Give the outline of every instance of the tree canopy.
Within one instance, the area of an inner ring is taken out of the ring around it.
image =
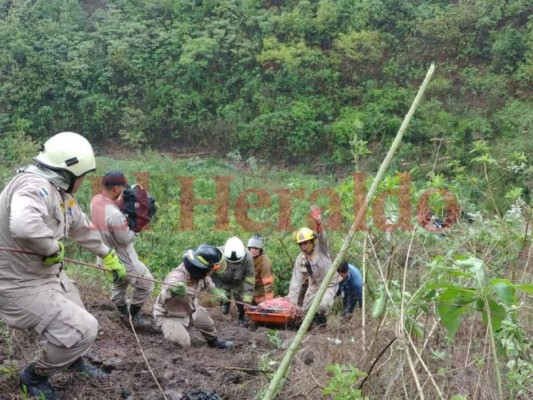
[[[529,0],[464,0],[456,2],[437,0],[223,0],[33,0],[4,0],[0,12],[0,130],[4,133],[24,133],[37,140],[67,129],[82,133],[92,141],[115,140],[134,146],[151,146],[158,140],[172,139],[185,146],[209,146],[223,153],[238,150],[243,154],[290,162],[313,159],[340,165],[353,159],[354,141],[378,148],[393,137],[430,61],[438,62],[438,71],[425,103],[405,140],[419,149],[405,158],[415,166],[435,150],[435,140],[446,139],[440,154],[463,160],[476,140],[514,139],[530,135],[533,123],[531,89],[533,82],[533,8]]]

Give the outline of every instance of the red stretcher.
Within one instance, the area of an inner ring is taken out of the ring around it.
[[[287,298],[274,298],[276,299],[266,300],[255,306],[250,306],[244,311],[252,321],[259,323],[278,325],[289,325],[299,321],[302,318],[303,314],[301,307],[293,305]]]

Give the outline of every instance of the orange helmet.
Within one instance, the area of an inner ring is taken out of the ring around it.
[[[303,242],[316,239],[316,236],[314,232],[310,229],[306,227],[301,227],[295,234],[295,240],[297,244],[299,244]]]

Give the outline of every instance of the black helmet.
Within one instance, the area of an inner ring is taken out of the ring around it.
[[[205,244],[203,244],[194,249],[190,249],[186,251],[183,258],[183,262],[188,272],[194,280],[199,280],[204,278],[214,267],[216,270],[223,257],[221,250],[214,246]]]

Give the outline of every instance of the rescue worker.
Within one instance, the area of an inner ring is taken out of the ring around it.
[[[253,304],[257,305],[265,300],[269,300],[274,298],[274,279],[272,271],[272,263],[269,257],[264,252],[264,240],[260,235],[255,235],[249,238],[247,245],[248,249],[252,255],[254,263],[255,275],[255,283]]]
[[[214,272],[213,277],[213,281],[217,287],[224,290],[228,299],[234,298],[238,311],[238,320],[239,324],[244,324],[245,314],[244,303],[251,304],[253,300],[255,279],[254,261],[251,252],[244,247],[243,242],[237,237],[230,237],[223,246],[219,248],[224,253],[224,259],[219,270]],[[222,302],[221,309],[224,314],[228,314],[230,310],[230,303],[229,300]]]
[[[342,297],[343,301],[343,308],[342,317],[347,318],[352,314],[356,306],[362,307],[362,295],[363,279],[361,273],[357,267],[344,261],[340,265],[337,270],[338,274],[342,278],[338,288],[337,295]]]
[[[299,246],[301,251],[296,260],[294,266],[290,284],[288,297],[292,304],[298,305],[298,300],[302,287],[307,279],[308,285],[303,298],[303,312],[307,312],[317,293],[320,286],[332,263],[330,256],[329,243],[325,232],[321,223],[321,212],[319,207],[314,204],[311,208],[311,216],[315,223],[317,234],[307,227],[300,228],[295,235],[296,242]],[[338,277],[335,276],[329,286],[323,297],[317,312],[314,316],[313,321],[313,326],[325,326],[327,323],[327,313],[332,305],[337,291]]]
[[[91,210],[92,222],[100,232],[105,244],[114,248],[120,260],[125,267],[128,274],[127,279],[113,282],[112,300],[123,319],[129,321],[130,313],[134,327],[143,330],[150,330],[152,326],[151,322],[142,316],[140,312],[145,301],[153,290],[154,285],[152,281],[136,278],[141,277],[153,280],[153,276],[145,265],[140,261],[133,244],[136,237],[136,233],[129,229],[127,218],[121,211],[116,202],[122,194],[127,184],[126,178],[122,172],[115,170],[107,172],[103,177],[101,184],[101,192],[93,197],[91,203]],[[129,308],[127,296],[128,286],[133,288]],[[101,259],[96,260],[101,265]]]
[[[98,232],[76,202],[74,195],[82,185],[86,174],[95,170],[95,157],[90,143],[81,135],[70,132],[63,132],[53,136],[46,141],[32,164],[23,169],[9,182],[0,195],[0,247],[20,249],[25,253],[0,252],[0,316],[9,327],[23,330],[31,329],[39,334],[42,347],[35,359],[22,370],[19,383],[28,395],[47,400],[58,399],[57,394],[49,382],[48,377],[68,368],[85,373],[92,377],[106,377],[105,373],[82,358],[96,338],[98,331],[98,322],[84,307],[78,291],[63,269],[64,249],[63,239],[70,238],[87,250],[102,258],[105,269],[123,280],[126,271],[114,251],[103,243]]]
[[[191,325],[199,329],[210,347],[224,349],[233,347],[233,342],[219,339],[214,323],[206,309],[199,304],[197,296],[201,291],[208,291],[218,298],[227,301],[224,291],[217,289],[209,275],[210,271],[219,267],[223,257],[222,253],[217,247],[203,244],[194,249],[190,249],[185,253],[181,264],[168,274],[154,305],[153,315],[156,323],[161,329],[165,338],[183,347],[188,347],[192,344],[187,328]]]

